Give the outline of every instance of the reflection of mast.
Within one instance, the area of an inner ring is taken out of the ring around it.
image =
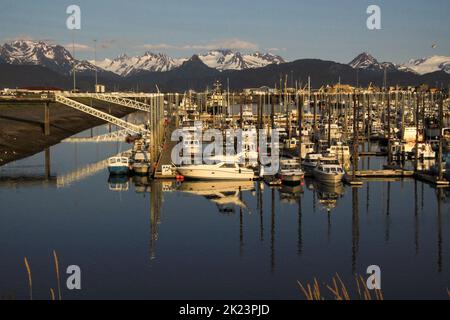
[[[388,242],[389,242],[390,232],[390,204],[391,186],[391,182],[388,182],[387,185],[387,204],[385,220],[385,241]]]
[[[414,198],[415,202],[414,211],[414,225],[415,233],[414,231],[415,239],[415,248],[416,256],[419,252],[419,232],[418,209],[418,197],[417,180],[415,180],[414,185]]]
[[[437,210],[438,208],[437,217],[438,239],[438,262],[437,260],[438,266],[438,273],[442,272],[442,205],[441,201],[443,196],[442,192],[442,188],[437,188],[437,199],[438,197]]]
[[[327,239],[328,243],[330,242],[331,234],[331,210],[328,210],[327,213]]]
[[[367,191],[366,194],[366,215],[369,220],[369,214],[370,198],[370,183],[367,183],[366,190]],[[370,170],[370,166],[369,165],[368,170]]]
[[[160,218],[162,198],[162,190],[161,188],[162,184],[154,181],[151,185],[150,208],[150,234],[151,232],[150,241],[150,259],[152,260],[156,258],[155,249],[155,243],[158,238],[158,233],[157,226],[160,222]]]
[[[264,241],[264,234],[263,215],[263,208],[262,191],[262,187],[261,183],[258,183],[258,194],[257,192],[258,200],[257,198],[258,203],[258,207],[260,218],[260,241]]]
[[[272,187],[271,192],[271,271],[274,272],[275,270],[275,191]]]
[[[315,215],[316,211],[316,190],[314,187],[313,194],[313,212]]]
[[[239,239],[240,243],[240,254],[242,257],[243,252],[244,244],[243,223],[243,212],[242,207],[239,207],[240,217],[240,235]],[[242,203],[242,191],[240,186],[239,189],[239,199]]]
[[[302,204],[301,193],[299,194],[298,211],[298,254],[301,255],[302,253],[303,248],[302,239]]]
[[[356,188],[352,188],[352,272],[355,273],[356,267],[356,261],[357,255],[359,248],[359,210],[358,189]]]
[[[50,152],[50,148],[45,148],[45,174],[46,180],[49,180],[51,176],[51,163]]]

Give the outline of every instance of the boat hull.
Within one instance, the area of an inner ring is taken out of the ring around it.
[[[324,173],[318,170],[314,170],[313,172],[314,176],[318,181],[326,183],[338,183],[342,181],[344,176],[344,174],[342,173],[334,174],[330,174]]]
[[[110,166],[109,165],[108,170],[111,175],[126,175],[129,173],[129,169],[128,166]]]
[[[218,170],[204,169],[206,170],[196,168],[192,169],[188,168],[178,168],[178,172],[186,179],[195,180],[237,180],[235,181],[244,180],[253,180],[254,176],[253,171],[244,170],[240,173],[235,171],[228,171]]]
[[[145,164],[137,164],[133,165],[133,172],[138,175],[147,175],[149,171],[149,165]]]

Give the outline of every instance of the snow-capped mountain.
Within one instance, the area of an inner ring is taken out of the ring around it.
[[[74,60],[76,63],[78,72],[87,72],[95,70],[95,66],[87,61],[79,61],[74,59],[68,50],[67,50],[62,46],[39,41],[20,40],[16,41],[10,42],[0,46],[0,61],[4,61],[6,63],[16,65],[39,65],[45,67],[62,74],[70,74],[73,68]]]
[[[179,67],[189,59],[185,58],[173,58],[161,53],[155,54],[147,51],[144,55],[130,57],[124,54],[114,59],[105,59],[96,63],[96,65],[106,70],[113,72],[122,76],[127,76],[132,75],[140,71],[147,71],[158,72],[169,71]],[[251,54],[243,54],[229,50],[214,50],[204,54],[198,55],[200,60],[209,67],[222,71],[225,70],[239,70],[262,67],[272,64],[276,64],[285,63],[284,59],[279,56],[268,53],[262,54],[258,52]]]
[[[413,60],[411,60],[407,63],[401,65],[400,68],[401,70],[406,69],[412,70],[417,73],[422,75],[425,74],[437,71],[443,71],[450,74],[450,57],[446,56],[439,56],[435,55],[430,57]]]
[[[199,55],[200,60],[208,66],[221,71],[226,70],[238,70],[258,68],[266,66],[272,64],[280,64],[286,62],[283,58],[277,55],[274,55],[270,53],[263,54],[258,52],[250,54],[242,54],[239,52],[234,52],[230,50],[214,50],[205,54]]]
[[[394,64],[390,62],[383,62],[381,63],[376,60],[373,56],[366,52],[363,52],[350,62],[349,65],[350,66],[355,69],[361,69],[373,71],[382,71],[386,69],[387,70],[397,70],[397,66]]]
[[[186,59],[175,59],[160,53],[156,54],[147,51],[144,55],[131,57],[124,54],[114,59],[105,59],[97,62],[96,65],[108,71],[110,71],[122,76],[128,76],[140,71],[145,71],[160,72],[169,71],[180,66]],[[90,63],[94,63],[92,60]]]

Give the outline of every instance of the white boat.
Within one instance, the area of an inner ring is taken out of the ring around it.
[[[308,173],[312,173],[312,172],[319,162],[319,160],[322,156],[321,154],[317,153],[308,153],[305,158],[302,162],[302,166],[304,170]]]
[[[294,159],[282,159],[280,162],[279,178],[281,179],[283,183],[300,183],[300,182],[304,177],[304,173],[300,166],[299,161]]]
[[[110,173],[110,174],[117,175],[124,175],[129,173],[130,163],[130,159],[127,157],[119,156],[115,156],[108,159],[108,169]]]
[[[220,162],[220,163],[213,165],[204,164],[198,165],[190,165],[182,166],[177,168],[178,172],[187,179],[202,180],[253,180],[254,176],[254,170],[240,167],[237,163]]]
[[[332,145],[330,148],[326,149],[330,156],[334,157],[340,160],[346,160],[350,159],[351,155],[349,146],[344,145],[341,143],[340,143],[336,145]]]
[[[336,183],[341,182],[344,176],[344,170],[337,160],[333,158],[327,157],[319,159],[319,164],[314,168],[313,172],[314,176],[318,181],[326,183]]]
[[[402,140],[406,142],[407,143],[414,143],[416,142],[416,138],[418,138],[418,141],[423,141],[423,136],[421,133],[417,134],[417,128],[415,127],[405,127],[402,133]]]
[[[436,154],[433,150],[431,145],[427,143],[419,143],[417,144],[418,154],[418,158],[421,159],[434,159],[436,158]],[[412,153],[412,157],[415,157],[416,147],[414,147],[411,152]]]
[[[134,152],[133,159],[131,166],[133,170],[134,173],[140,175],[147,175],[149,171],[150,167],[149,158],[149,154],[146,152],[139,151],[135,153]]]
[[[310,142],[302,142],[301,147],[301,156],[303,160],[307,155],[308,154],[314,153],[315,146],[314,143]]]

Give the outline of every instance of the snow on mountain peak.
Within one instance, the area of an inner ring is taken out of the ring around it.
[[[199,56],[203,63],[212,68],[214,68],[220,71],[227,70],[239,70],[257,68],[263,67],[272,64],[278,64],[283,63],[286,61],[279,56],[274,55],[269,53],[263,54],[257,52],[250,54],[243,54],[239,52],[234,52],[230,50],[213,50]]]
[[[75,60],[69,51],[62,46],[57,44],[51,44],[43,41],[25,40],[17,40],[5,44],[0,47],[0,60],[4,61],[9,64],[22,65],[40,65],[62,74],[70,74],[73,68],[75,62],[77,71],[90,71],[95,70],[95,66],[86,61],[79,61]]]
[[[404,69],[409,69],[421,75],[433,72],[439,71],[443,71],[450,74],[450,57],[446,56],[441,56],[435,55],[429,57],[417,59],[413,59],[406,63],[400,66]]]
[[[130,57],[124,54],[121,55],[114,59],[105,59],[97,62],[96,65],[108,71],[110,71],[122,76],[128,76],[141,71],[146,71],[159,72],[171,70],[181,65],[186,59],[175,59],[161,53],[156,54],[148,51],[143,54],[144,55]]]

